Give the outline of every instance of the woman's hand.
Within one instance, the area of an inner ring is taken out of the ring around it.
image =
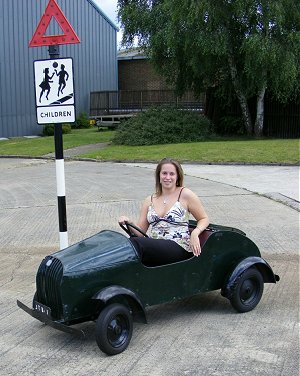
[[[124,225],[125,225],[126,222],[131,223],[128,217],[124,216],[120,216],[118,220],[118,223]]]
[[[201,249],[199,237],[199,232],[197,228],[196,229],[192,231],[190,239],[190,247],[194,255],[197,257],[201,254]]]

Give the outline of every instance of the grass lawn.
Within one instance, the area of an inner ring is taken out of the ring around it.
[[[148,146],[121,146],[111,145],[86,154],[82,154],[81,157],[91,158],[103,161],[157,161],[166,156],[175,158],[181,161],[199,162],[206,163],[233,163],[264,164],[268,163],[281,164],[299,164],[299,139],[261,139],[257,140],[253,139],[217,139],[219,140],[193,143],[177,144],[168,144]],[[15,138],[8,140],[0,141],[0,155],[10,155],[38,157],[49,153],[54,152],[54,137],[41,137],[32,139],[22,138]],[[64,150],[81,145],[108,142],[113,138],[114,131],[99,131],[95,128],[88,129],[72,130],[71,134],[63,135]]]
[[[200,142],[194,143],[142,146],[120,146],[110,145],[104,148],[81,156],[105,161],[110,160],[130,161],[134,160],[141,161],[157,161],[166,156],[175,158],[181,161],[185,161],[209,163],[231,163],[264,164],[268,163],[281,164],[299,164],[299,140],[284,140],[278,139],[274,140],[224,140]]]
[[[51,137],[43,137],[30,139],[22,137],[23,138],[13,138],[8,140],[0,141],[0,155],[7,155],[30,156],[36,157],[44,155],[55,151],[54,136]],[[72,130],[72,133],[63,135],[63,145],[64,149],[67,149],[82,145],[106,142],[110,141],[114,133],[113,131],[99,131],[95,128],[90,128],[88,129],[84,129]]]

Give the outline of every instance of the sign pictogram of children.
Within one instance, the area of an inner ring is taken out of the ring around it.
[[[39,97],[39,101],[41,104],[41,100],[43,95],[44,94],[46,90],[47,91],[46,95],[46,99],[48,100],[48,96],[50,92],[51,88],[50,83],[52,83],[51,79],[53,78],[54,74],[54,72],[50,77],[49,74],[49,68],[45,68],[43,72],[44,74],[43,80],[39,86],[40,86],[41,90],[42,89]]]
[[[54,60],[38,60],[34,61],[35,86],[36,102],[37,107],[47,106],[74,105],[74,93],[73,70],[73,63],[72,58],[58,58]]]
[[[60,69],[62,69],[58,72],[56,68],[57,68],[58,65],[56,61],[54,64],[53,62],[53,66],[55,69],[56,76],[60,77],[59,78],[59,83],[58,81],[59,86],[58,87],[58,91],[57,96],[59,96],[61,92],[62,95],[63,93],[63,91],[66,86],[66,81],[68,80],[69,76],[68,72],[65,69],[65,65],[63,64],[61,64]]]

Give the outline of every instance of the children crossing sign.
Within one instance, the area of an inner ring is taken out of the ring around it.
[[[67,220],[66,212],[64,168],[63,149],[62,123],[68,123],[75,122],[75,109],[73,71],[73,63],[71,58],[59,58],[59,44],[68,44],[81,43],[75,32],[55,0],[50,0],[28,47],[49,46],[49,50],[50,60],[40,60],[34,61],[35,92],[37,115],[37,123],[42,124],[57,124],[54,129],[56,168],[59,222],[60,249],[68,248]],[[54,35],[46,35],[48,27],[52,20],[57,23],[64,34]]]
[[[75,122],[75,108],[74,93],[73,70],[73,62],[72,58],[57,58],[59,59],[43,60],[34,61],[35,92],[37,115],[37,123],[40,124],[67,123]]]

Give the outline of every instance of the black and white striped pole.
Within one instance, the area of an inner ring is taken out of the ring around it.
[[[55,152],[56,174],[57,192],[58,214],[59,224],[59,228],[60,250],[68,247],[67,217],[66,214],[66,205],[65,182],[64,160],[63,153],[62,123],[55,125],[54,131],[55,145]]]
[[[66,205],[65,182],[64,160],[63,151],[63,147],[62,124],[58,123],[54,125],[55,158],[56,170],[57,199],[58,208],[59,230],[60,249],[68,248],[67,216],[66,215]],[[59,59],[59,45],[54,45],[49,47],[49,51],[50,59]]]

